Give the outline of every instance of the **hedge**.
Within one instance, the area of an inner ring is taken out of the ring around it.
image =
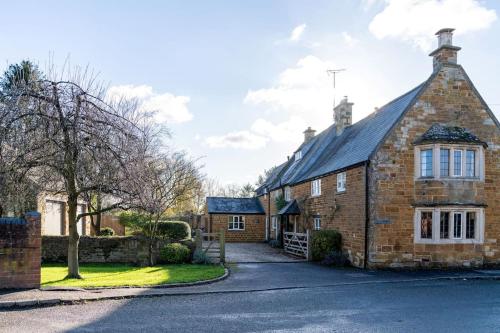
[[[157,227],[157,235],[159,238],[168,239],[172,241],[178,241],[182,240],[191,239],[191,229],[188,223],[181,221],[159,221]]]

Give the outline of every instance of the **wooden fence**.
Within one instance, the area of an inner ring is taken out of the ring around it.
[[[310,239],[310,233],[308,229],[306,233],[283,232],[284,248],[285,252],[292,254],[296,256],[303,257],[310,260],[310,251],[309,247]]]
[[[225,263],[225,234],[224,229],[217,233],[204,233],[199,229],[197,229],[195,236],[196,250],[200,250],[205,252],[212,262],[217,263]]]

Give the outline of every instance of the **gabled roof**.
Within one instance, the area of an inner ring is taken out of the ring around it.
[[[420,94],[433,78],[434,73],[428,80],[382,107],[377,111],[373,113],[349,127],[345,128],[341,135],[337,135],[335,125],[332,125],[307,142],[302,144],[298,150],[302,150],[302,158],[296,162],[293,158],[281,165],[279,171],[268,178],[263,186],[273,190],[283,186],[296,184],[309,180],[368,161],[390,131],[408,109],[413,105]]]
[[[217,197],[207,197],[207,209],[209,214],[217,213],[222,214],[265,214],[264,210],[258,198],[257,197],[251,198],[239,198]]]
[[[458,143],[475,144],[479,144],[487,147],[487,143],[484,142],[465,128],[452,126],[445,126],[438,124],[433,124],[427,131],[413,143],[417,145],[431,143]]]

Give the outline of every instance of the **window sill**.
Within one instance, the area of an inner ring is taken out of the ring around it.
[[[431,180],[440,181],[474,181],[478,182],[480,181],[484,181],[484,180],[478,177],[442,177],[438,178],[434,177],[419,177],[414,180],[416,181],[433,181]]]
[[[314,194],[316,195],[311,194],[311,197],[318,197],[322,195],[320,194]]]
[[[227,230],[233,232],[234,231],[238,232],[241,231],[245,231],[245,229],[229,229]]]
[[[450,239],[442,240],[424,239],[414,240],[414,244],[421,244],[442,245],[447,245],[466,244],[483,244],[483,242],[475,239]]]
[[[346,189],[342,190],[338,190],[338,188],[336,192],[338,194],[342,194],[346,193]]]

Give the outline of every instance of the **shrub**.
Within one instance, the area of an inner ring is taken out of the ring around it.
[[[110,227],[106,227],[102,229],[101,229],[99,233],[99,236],[110,237],[115,235],[115,231],[111,228]]]
[[[174,241],[178,241],[192,238],[191,237],[191,229],[188,223],[181,221],[160,221],[157,225],[157,235],[159,238],[168,239]]]
[[[193,264],[210,264],[212,263],[209,257],[205,251],[201,250],[196,250],[193,255],[193,261],[192,259]]]
[[[188,262],[190,258],[191,253],[190,249],[186,246],[182,244],[178,243],[171,243],[164,246],[160,253],[160,258],[162,262],[174,264],[179,264]]]
[[[315,261],[322,261],[329,254],[335,251],[341,252],[341,235],[338,231],[334,230],[321,230],[319,231],[315,231],[312,236],[311,251],[312,249],[312,259]]]
[[[346,255],[341,252],[343,251],[339,251],[335,250],[326,255],[324,259],[321,262],[322,265],[343,267],[349,265],[349,261]]]

